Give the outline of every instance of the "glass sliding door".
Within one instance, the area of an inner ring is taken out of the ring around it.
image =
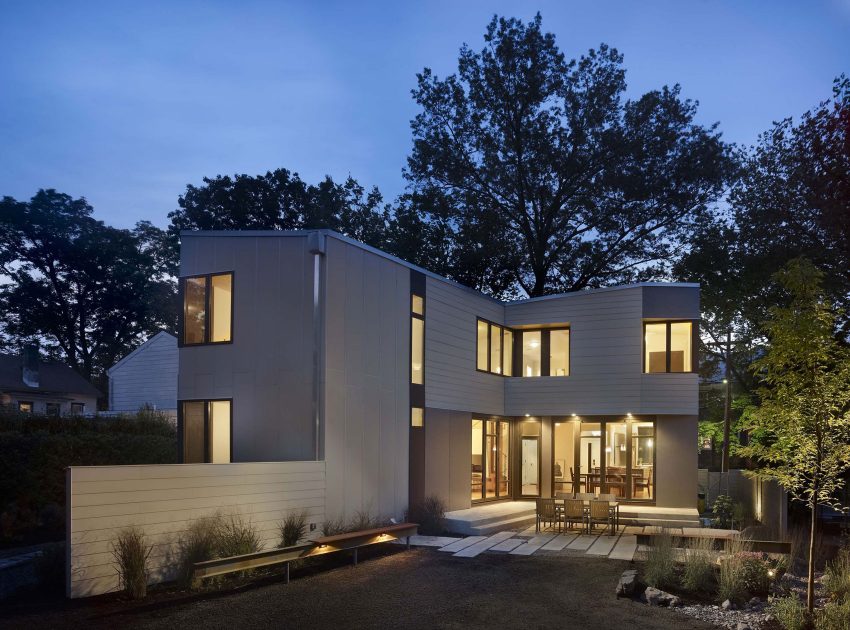
[[[601,423],[582,422],[580,437],[580,488],[579,492],[591,492],[598,493],[601,485],[601,427]]]
[[[627,424],[623,422],[605,422],[605,474],[603,486],[603,491],[621,498],[627,498],[628,456],[628,441]]]
[[[508,497],[510,493],[510,422],[497,419],[488,420],[473,419],[471,427],[471,501],[491,500]]]
[[[579,490],[577,472],[575,468],[575,438],[578,422],[564,420],[560,421],[556,420],[554,424],[553,447],[553,491],[556,495],[560,493],[571,493]]]
[[[636,422],[631,424],[632,434],[632,463],[631,468],[632,498],[651,500],[655,499],[654,487],[655,481],[654,477],[655,441],[654,422]]]
[[[519,423],[520,465],[520,495],[526,497],[540,497],[540,444],[541,424],[539,420],[527,420]]]

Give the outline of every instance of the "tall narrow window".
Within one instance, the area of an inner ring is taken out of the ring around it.
[[[182,463],[229,463],[231,459],[232,431],[232,406],[230,400],[203,400],[199,401],[182,401],[178,420],[182,446]]]
[[[644,324],[644,372],[650,373],[679,372],[693,372],[694,345],[694,324],[690,321],[682,322],[653,322]]]
[[[512,376],[513,372],[513,332],[507,328],[503,328],[503,374],[506,376]]]
[[[541,375],[541,331],[524,331],[522,335],[522,359],[523,371],[522,375],[528,377]]]
[[[485,371],[489,371],[488,352],[489,345],[488,338],[489,325],[486,321],[478,320],[477,323],[477,360],[476,365],[478,370]]]
[[[424,384],[424,336],[425,332],[424,325],[424,297],[412,293],[411,298],[411,383],[416,384]]]
[[[226,343],[232,341],[233,273],[224,273],[185,278],[181,280],[181,289],[183,298],[181,341],[183,345],[195,345],[213,343]]]
[[[411,426],[416,428],[420,428],[424,426],[424,409],[421,407],[411,407]]]
[[[490,327],[490,371],[498,374],[502,374],[502,328],[499,326],[491,324]]]
[[[549,331],[550,337],[550,358],[549,375],[554,376],[565,376],[569,375],[569,349],[570,333],[569,329],[556,329]]]

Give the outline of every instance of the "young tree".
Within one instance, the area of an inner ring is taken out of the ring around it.
[[[822,285],[823,275],[808,259],[795,259],[776,275],[777,284],[786,295],[787,305],[772,307],[765,327],[769,342],[766,353],[751,365],[760,385],[757,390],[760,403],[745,413],[744,428],[750,432],[751,444],[739,449],[739,453],[753,459],[758,467],[754,473],[776,479],[795,500],[805,503],[811,511],[811,526],[809,548],[807,605],[813,611],[815,547],[817,535],[817,507],[823,505],[844,509],[835,497],[846,482],[844,475],[850,467],[850,349],[836,337],[837,313],[825,297]]]
[[[526,294],[534,296],[659,276],[686,245],[693,224],[721,194],[733,161],[715,126],[704,127],[694,122],[698,104],[681,98],[679,86],[651,91],[633,100],[624,100],[626,86],[622,55],[604,44],[575,60],[567,61],[550,33],[543,32],[539,13],[531,23],[494,17],[486,29],[484,49],[477,53],[465,45],[460,52],[457,73],[440,80],[427,67],[420,75],[412,95],[422,110],[411,123],[414,145],[406,173],[414,206],[424,214],[437,214],[455,230],[452,253],[462,271],[470,260],[479,263],[471,274],[475,286],[496,295]]]
[[[96,379],[119,358],[142,342],[145,337],[163,328],[174,330],[176,323],[176,292],[168,256],[162,256],[163,232],[143,221],[133,230],[118,230],[92,218],[92,207],[83,199],[75,199],[52,190],[40,190],[29,202],[20,202],[10,197],[0,199],[0,272],[9,280],[0,286],[0,310],[3,314],[2,334],[18,340],[35,339],[40,341],[48,354],[63,361],[87,377]]]

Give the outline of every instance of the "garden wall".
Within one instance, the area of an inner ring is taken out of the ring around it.
[[[110,545],[120,529],[133,525],[142,529],[153,546],[148,563],[151,584],[175,578],[180,537],[195,519],[220,512],[226,514],[236,512],[256,526],[265,548],[275,547],[279,541],[279,523],[286,513],[306,509],[317,528],[311,534],[317,535],[325,518],[325,463],[321,461],[295,462],[73,467],[66,469],[66,555],[66,595],[71,598],[90,596],[117,590],[119,585]]]
[[[741,503],[747,515],[757,519],[763,524],[772,528],[778,539],[783,540],[787,533],[787,524],[788,508],[787,494],[774,480],[758,479],[746,476],[742,470],[732,469],[727,473],[698,469],[699,492],[705,493],[707,508],[713,504],[718,495],[728,493],[735,503]],[[728,474],[728,484],[725,476]]]

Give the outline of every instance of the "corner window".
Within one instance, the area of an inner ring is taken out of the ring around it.
[[[476,366],[477,370],[500,375],[512,376],[513,346],[513,331],[504,327],[479,318],[477,322],[476,339]]]
[[[549,331],[550,340],[549,347],[549,374],[552,376],[569,376],[569,353],[570,329],[557,329]]]
[[[183,345],[196,345],[218,343],[227,343],[232,341],[233,273],[224,273],[190,277],[181,279],[182,311],[182,323],[181,340]]]
[[[694,324],[690,321],[682,322],[649,322],[644,324],[644,373],[663,373],[667,372],[684,373],[693,371],[694,347]]]
[[[18,401],[18,411],[24,413],[33,413],[33,402],[29,401]]]
[[[411,383],[420,385],[424,384],[424,336],[425,332],[424,325],[424,297],[412,293],[411,301]]]
[[[196,401],[181,401],[178,432],[181,439],[181,463],[229,463],[232,458],[232,405],[230,400],[200,400]]]

